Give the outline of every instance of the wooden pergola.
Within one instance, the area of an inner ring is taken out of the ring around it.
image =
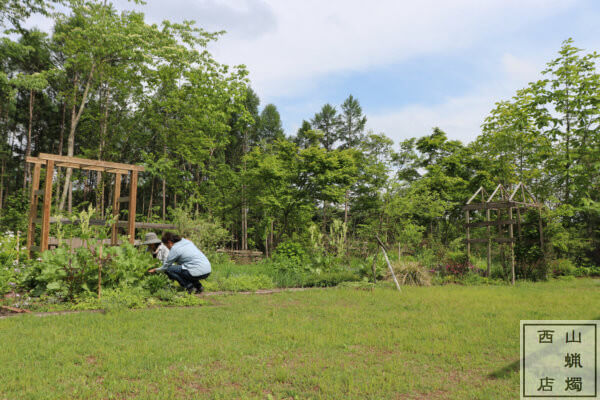
[[[515,243],[514,230],[514,225],[517,225],[518,236],[521,237],[521,209],[536,208],[540,211],[539,226],[540,245],[543,252],[543,232],[541,214],[541,205],[535,197],[523,183],[518,183],[511,193],[501,184],[497,185],[493,193],[488,197],[484,188],[480,187],[467,202],[463,209],[465,211],[466,229],[467,261],[471,258],[471,244],[478,243],[487,243],[487,276],[490,276],[491,268],[491,255],[492,241],[502,244],[509,243],[511,252],[511,264],[512,284],[515,284],[515,258],[514,247]],[[487,227],[487,238],[471,238],[470,231],[472,227]],[[471,222],[471,211],[486,211],[485,221]],[[491,226],[496,226],[500,236],[492,237]],[[497,211],[497,219],[493,222],[490,216],[491,210]],[[508,225],[508,237],[502,237],[504,225]],[[502,219],[501,210],[508,210],[508,219]],[[482,202],[472,203],[480,194]],[[513,210],[516,210],[517,218],[513,218]]]
[[[27,230],[27,247],[29,251],[48,251],[50,227],[50,222],[57,222],[50,218],[54,171],[55,167],[71,168],[104,172],[114,174],[115,178],[113,197],[113,216],[118,217],[121,203],[129,202],[128,221],[119,221],[112,226],[111,244],[115,245],[118,243],[117,226],[126,223],[130,243],[134,244],[136,223],[135,219],[138,177],[138,173],[144,171],[144,167],[134,165],[50,154],[40,153],[38,157],[27,157],[26,162],[34,164],[34,167],[30,197],[30,209]],[[122,176],[130,174],[130,185],[129,196],[121,197],[121,186]],[[34,245],[36,224],[41,224],[41,242],[39,246]],[[44,166],[46,170],[44,189],[39,190],[41,170]],[[42,217],[38,219],[38,200],[41,195],[43,198]]]

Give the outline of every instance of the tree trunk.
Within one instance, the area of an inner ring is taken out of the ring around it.
[[[81,99],[81,103],[77,111],[76,97],[76,93],[79,86],[79,81],[77,75],[74,79],[74,87],[73,102],[71,116],[71,123],[68,141],[68,156],[72,157],[74,154],[74,144],[75,132],[79,121],[85,107],[94,72],[94,65],[92,65],[88,77],[84,91]],[[67,168],[63,190],[59,207],[60,210],[63,210],[67,193],[71,196],[70,192],[72,188],[71,182],[72,168]]]
[[[104,109],[100,119],[100,139],[98,155],[98,160],[102,160],[106,141],[106,136],[109,112],[110,91],[110,87],[107,86],[105,92]],[[104,215],[104,192],[105,190],[104,186],[103,175],[101,171],[98,171],[98,183],[99,187],[97,199],[97,205],[100,205],[101,210],[100,210],[102,218]]]
[[[63,151],[64,136],[66,117],[66,110],[67,104],[63,99],[62,116],[59,140],[58,155],[62,155]],[[56,166],[56,174],[57,186],[60,187],[61,175],[61,167]],[[56,207],[59,207],[60,200],[60,196],[56,196]]]
[[[163,177],[162,182],[162,217],[163,223],[166,219],[166,181]]]
[[[152,213],[153,200],[154,190],[154,186],[155,180],[156,179],[152,178],[151,183],[151,189],[149,201],[148,210],[148,219],[151,219]]]
[[[26,157],[31,156],[31,142],[33,118],[34,98],[34,93],[33,89],[30,89],[29,114],[28,129],[28,133],[26,147]],[[25,163],[26,167],[24,171],[24,175],[23,188],[26,188],[27,184],[28,177],[30,173],[30,168],[31,164]]]
[[[344,223],[347,227],[348,220],[349,202],[349,190],[346,190],[345,195],[345,208],[344,219]]]

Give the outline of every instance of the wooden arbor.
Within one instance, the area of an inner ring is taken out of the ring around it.
[[[469,260],[471,255],[471,244],[476,243],[487,243],[487,276],[490,276],[491,268],[491,255],[492,241],[499,243],[509,243],[511,252],[511,264],[512,284],[515,284],[515,259],[514,246],[515,242],[514,231],[514,225],[517,225],[518,236],[521,237],[521,209],[536,208],[540,211],[539,227],[540,243],[541,249],[543,249],[543,233],[541,215],[541,204],[537,202],[535,197],[524,184],[518,183],[509,196],[509,191],[500,184],[495,188],[493,193],[486,199],[487,194],[481,186],[468,201],[463,208],[465,212],[466,228],[467,260]],[[471,238],[470,232],[471,227],[487,227],[487,238]],[[482,211],[485,210],[485,221],[471,222],[471,211]],[[492,225],[498,228],[498,237],[492,237],[491,230]],[[490,215],[492,210],[496,211],[498,218],[494,221],[491,220]],[[508,237],[503,237],[504,225],[508,225]],[[508,219],[502,219],[502,211],[508,211]],[[472,203],[480,195],[481,197],[481,203]],[[517,218],[513,218],[513,211],[516,210]]]
[[[144,171],[144,167],[133,165],[72,157],[41,153],[36,157],[27,157],[26,162],[34,164],[30,200],[30,208],[27,235],[27,248],[31,251],[35,250],[44,251],[48,250],[50,227],[51,220],[50,215],[52,196],[52,186],[55,167],[73,168],[105,172],[115,174],[115,184],[113,194],[113,215],[118,216],[120,203],[129,202],[129,212],[127,225],[130,243],[134,244],[136,222],[135,224],[138,173]],[[122,175],[131,174],[130,187],[129,197],[120,197]],[[41,241],[40,246],[34,246],[35,224],[41,224]],[[43,191],[39,189],[41,169],[43,165],[46,169],[46,177]],[[43,195],[42,219],[37,218],[38,206],[38,198]],[[112,229],[111,244],[117,244],[117,224],[113,224]]]

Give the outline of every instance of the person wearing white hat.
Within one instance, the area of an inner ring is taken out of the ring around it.
[[[162,242],[153,231],[145,235],[144,241],[142,244],[148,246],[148,251],[152,254],[154,258],[158,259],[162,264],[167,260],[169,253],[169,249]]]

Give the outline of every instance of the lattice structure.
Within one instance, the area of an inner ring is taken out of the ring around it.
[[[543,252],[543,232],[541,214],[541,205],[534,196],[524,184],[520,183],[510,192],[501,184],[497,186],[492,194],[488,197],[484,189],[480,187],[468,201],[464,207],[466,223],[467,258],[470,259],[471,253],[471,244],[478,243],[487,243],[487,277],[491,271],[491,254],[492,242],[504,244],[509,242],[511,253],[511,263],[512,283],[515,284],[515,258],[514,247],[515,243],[514,230],[514,225],[517,225],[518,236],[521,237],[521,211],[530,208],[536,208],[540,211],[539,225],[540,245]],[[472,227],[487,227],[487,238],[471,238],[471,231]],[[486,215],[484,221],[471,222],[471,212],[485,211]],[[496,226],[500,236],[493,237],[490,229]],[[492,210],[496,211],[497,219],[493,222],[490,215]],[[508,226],[508,237],[503,237],[504,226]],[[508,211],[508,219],[502,219],[502,214],[504,210]],[[481,202],[473,203],[477,196],[481,196]],[[513,218],[515,210],[517,219]]]
[[[138,176],[139,172],[144,171],[144,167],[134,165],[71,157],[42,153],[37,157],[27,157],[26,162],[34,164],[30,200],[30,207],[27,236],[27,247],[30,251],[47,251],[49,244],[50,222],[58,222],[50,219],[54,171],[55,167],[73,168],[105,172],[115,174],[115,183],[113,193],[113,215],[118,216],[121,203],[129,202],[128,221],[119,221],[112,226],[111,244],[117,244],[117,226],[126,225],[130,243],[134,244],[136,224],[135,220]],[[123,175],[130,175],[130,189],[128,197],[121,197],[120,189]],[[40,246],[34,246],[36,224],[41,224],[41,241]],[[39,190],[41,170],[43,166],[46,170],[44,190]],[[42,217],[38,219],[38,200],[41,195],[43,198]]]

